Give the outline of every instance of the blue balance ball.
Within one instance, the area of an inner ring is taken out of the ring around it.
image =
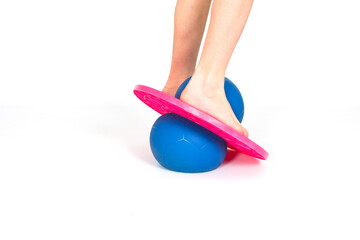
[[[210,171],[216,169],[224,160],[226,155],[227,147],[225,140],[201,126],[177,114],[170,113],[162,116],[157,119],[152,128],[150,135],[150,144],[152,152],[157,161],[164,167],[171,170],[181,172],[194,173]]]
[[[225,77],[225,81],[224,86],[226,96],[232,108],[232,109],[240,123],[242,122],[244,114],[244,104],[242,96],[239,90],[236,86],[232,81]],[[175,96],[176,98],[180,99],[181,94],[187,85],[191,78],[190,76],[189,78],[184,81],[180,86],[177,91]]]

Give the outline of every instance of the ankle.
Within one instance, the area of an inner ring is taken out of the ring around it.
[[[224,78],[225,76],[225,72],[226,68],[220,67],[222,66],[216,64],[213,62],[205,63],[207,62],[201,61],[200,61],[196,69],[194,74],[197,73],[207,78],[217,79],[221,77]]]
[[[206,95],[210,95],[212,96],[222,94],[224,91],[224,76],[221,74],[213,74],[203,73],[198,71],[196,72],[195,72],[189,84],[190,85],[195,88],[201,89]]]
[[[174,62],[174,60],[173,59],[171,66],[168,79],[174,79],[178,81],[183,81],[192,75],[193,75],[195,69],[194,66],[190,66],[189,64],[179,63]]]

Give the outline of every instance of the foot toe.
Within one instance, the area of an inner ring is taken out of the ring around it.
[[[244,128],[244,136],[248,138],[249,136],[249,135],[248,131]]]

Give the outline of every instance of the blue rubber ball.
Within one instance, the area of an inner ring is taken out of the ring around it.
[[[232,108],[232,109],[240,123],[242,122],[244,114],[244,102],[241,94],[239,90],[236,86],[232,81],[225,77],[224,87],[226,96]],[[190,76],[189,78],[184,81],[180,86],[177,91],[175,97],[178,99],[180,99],[181,94],[187,85],[191,78]]]
[[[194,173],[210,171],[216,169],[224,160],[226,155],[227,147],[225,140],[201,126],[177,114],[170,113],[162,116],[157,119],[152,128],[150,135],[150,144],[152,152],[157,161],[164,167],[171,170],[181,172]]]

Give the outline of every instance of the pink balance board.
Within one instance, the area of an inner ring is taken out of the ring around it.
[[[136,85],[134,89],[134,94],[147,105],[156,111],[161,114],[174,113],[189,119],[211,131],[226,140],[228,147],[238,150],[248,155],[264,160],[268,157],[268,153],[258,145],[232,128],[204,112],[176,98],[155,89],[142,85]]]

